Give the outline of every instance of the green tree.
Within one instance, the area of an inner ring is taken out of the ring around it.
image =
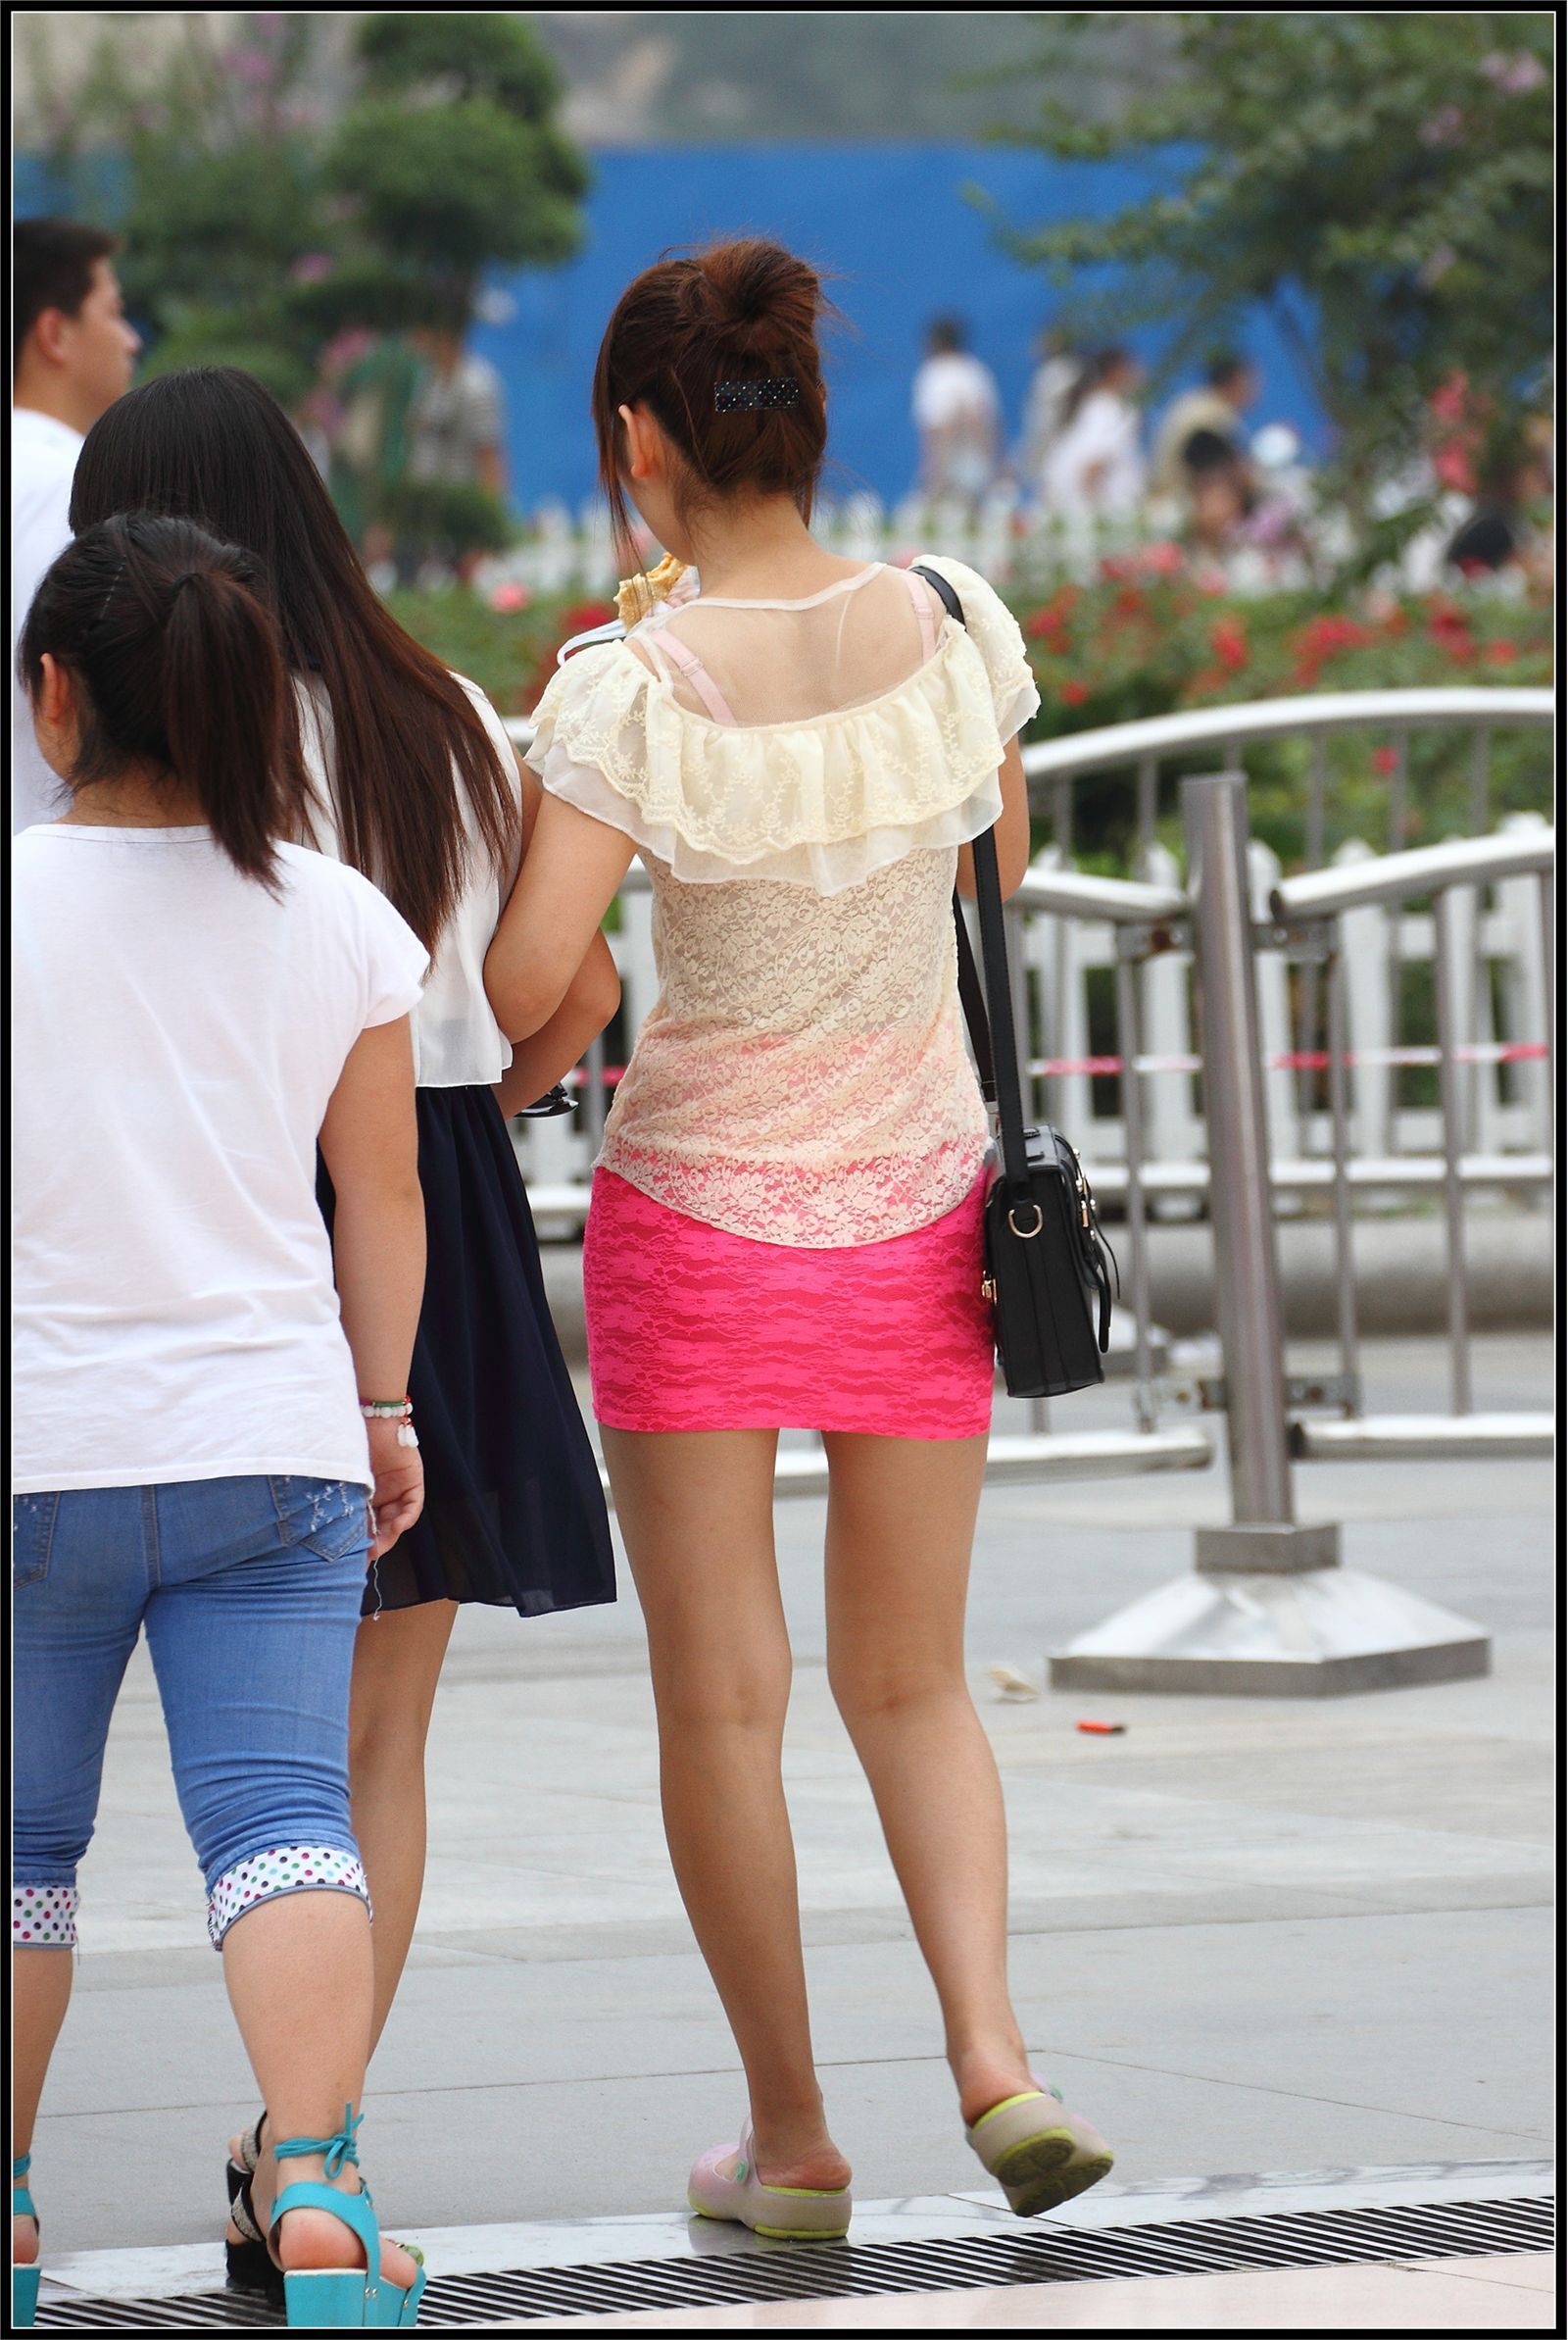
[[[233,362],[259,374],[286,403],[297,403],[315,379],[322,347],[349,328],[387,331],[428,323],[465,330],[487,265],[557,265],[576,248],[587,168],[553,120],[561,92],[557,70],[525,20],[503,13],[370,14],[357,25],[346,61],[338,22],[324,11],[237,15],[220,38],[201,11],[180,19],[178,38],[150,61],[138,15],[118,17],[100,37],[73,100],[45,88],[43,156],[68,190],[85,185],[95,154],[122,158],[122,186],[113,222],[125,243],[121,269],[132,312],[150,330],[149,367]],[[321,97],[348,74],[347,104],[329,121]],[[34,68],[48,81],[41,49]]]
[[[396,323],[418,311],[427,287],[430,317],[449,321],[456,306],[470,310],[479,274],[491,263],[560,265],[581,241],[580,203],[590,183],[586,164],[553,120],[562,93],[558,70],[525,21],[510,14],[381,13],[366,18],[357,42],[364,85],[329,136],[323,160],[325,180],[337,197],[360,322],[374,323],[375,279]]]
[[[1517,417],[1538,389],[1553,334],[1553,19],[1547,14],[1246,12],[1173,16],[1174,59],[1105,122],[1086,122],[1068,100],[1075,55],[1095,23],[1080,16],[1039,20],[1044,95],[1039,127],[1022,138],[1061,160],[1140,159],[1153,168],[1157,191],[1105,217],[1071,216],[1012,236],[1017,254],[1070,287],[1078,272],[1112,265],[1114,286],[1074,302],[1086,329],[1154,321],[1175,325],[1166,371],[1229,336],[1250,305],[1266,304],[1291,341],[1336,430],[1339,484],[1363,514],[1375,480],[1408,462],[1420,443],[1427,396],[1461,371],[1487,414]]]

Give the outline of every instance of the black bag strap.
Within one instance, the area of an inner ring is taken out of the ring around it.
[[[998,1112],[1004,1171],[1009,1185],[1027,1186],[1027,1155],[1004,916],[994,830],[988,828],[972,840],[985,982],[982,994],[961,903],[956,890],[953,905],[957,949],[959,992],[986,1101]],[[958,595],[945,577],[920,564],[911,571],[930,585],[947,611],[960,625],[966,623]]]

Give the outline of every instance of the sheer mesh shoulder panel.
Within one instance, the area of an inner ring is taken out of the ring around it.
[[[906,573],[878,566],[802,602],[742,602],[703,597],[670,610],[659,610],[640,629],[678,660],[682,648],[694,657],[739,727],[813,722],[858,708],[903,687],[933,653],[922,636]],[[697,677],[689,670],[671,678],[669,686],[677,702],[696,714],[713,715]]]

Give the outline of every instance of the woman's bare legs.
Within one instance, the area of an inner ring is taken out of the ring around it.
[[[231,1925],[222,1943],[225,1983],[257,2079],[284,2136],[330,2136],[340,2127],[345,2104],[360,2106],[368,2048],[371,1975],[370,1929],[363,1901],[337,1892],[295,1892],[266,1901]],[[70,1997],[74,1955],[69,1948],[14,1951],[14,2150],[29,2152],[39,2100]],[[357,2246],[338,2220],[319,2211],[290,2213],[277,2240],[283,2265],[301,2268],[353,2265]],[[416,2269],[407,2254],[389,2241],[383,2246],[382,2272],[401,2287],[412,2283]],[[37,2228],[26,2219],[14,2221],[13,2250],[17,2264],[30,2264],[37,2257]],[[257,2176],[256,2207],[265,2222],[277,2185],[276,2166],[268,2154]],[[285,2164],[281,2182],[325,2176],[319,2157]],[[347,2169],[335,2183],[352,2192],[359,2180]]]
[[[74,1952],[67,1946],[12,1949],[13,2015],[13,2152],[18,2158],[30,2153],[40,2098],[72,1991]],[[13,2262],[21,2266],[34,2264],[38,2256],[38,2227],[30,2216],[13,2219]]]
[[[342,2126],[345,2104],[360,2110],[368,2052],[372,1973],[371,1929],[364,1903],[355,1896],[336,1892],[297,1892],[270,1899],[234,1921],[223,1938],[223,1978],[271,2122],[270,2138],[331,2138]],[[282,2265],[299,2269],[353,2265],[359,2247],[340,2221],[324,2211],[303,2210],[286,2215],[275,2240]],[[327,2181],[321,2157],[293,2157],[280,2167],[267,2149],[253,2180],[253,2203],[265,2233],[275,2195],[283,2187],[302,2180],[334,2183],[347,2193],[357,2190],[360,2179],[351,2166]],[[416,2265],[399,2246],[384,2241],[381,2272],[403,2288],[415,2281]]]
[[[356,1641],[350,1710],[350,1781],[353,1828],[368,1882],[373,1913],[374,2000],[369,2051],[374,2054],[398,1989],[418,1916],[426,1858],[425,1751],[436,1690],[458,1610],[456,1602],[440,1600],[373,1616],[361,1623]]]
[[[1025,2047],[1009,1999],[1006,1976],[1006,1848],[1003,1799],[993,1752],[969,1693],[964,1668],[963,1626],[971,1549],[985,1467],[986,1439],[924,1441],[832,1434],[826,1438],[830,1476],[826,1570],[829,1677],[834,1696],[870,1783],[897,1874],[941,2002],[950,2063],[967,2122],[1030,2084]]]
[[[758,2167],[765,2182],[831,2188],[849,2182],[849,2168],[828,2136],[811,2052],[793,1845],[782,1784],[782,1739],[791,1679],[790,1650],[778,1585],[772,1520],[775,1432],[760,1430],[676,1434],[628,1433],[606,1428],[602,1436],[619,1522],[647,1624],[660,1733],[662,1799],[672,1863],[693,1928],[736,2038],[748,2084]]]
[[[436,1688],[459,1606],[444,1599],[379,1615],[361,1622],[356,1639],[351,1694],[350,1771],[352,1820],[375,1914],[370,1939],[373,1962],[373,2002],[368,2052],[377,2046],[402,1977],[420,1904],[426,1854],[425,1749]],[[240,2138],[230,2139],[230,2158],[240,2159]],[[274,2133],[270,2106],[264,2138]],[[229,2241],[242,2239],[231,2221]]]

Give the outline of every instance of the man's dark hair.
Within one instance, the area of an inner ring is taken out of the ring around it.
[[[962,351],[964,344],[964,330],[960,321],[951,316],[941,316],[931,322],[928,330],[928,347],[933,354],[949,354]]]
[[[107,231],[82,223],[53,218],[30,218],[13,224],[13,308],[14,374],[27,336],[43,313],[54,308],[74,318],[91,290],[95,267],[118,252],[119,240]]]
[[[1191,479],[1220,472],[1239,469],[1238,452],[1234,444],[1221,433],[1205,428],[1194,432],[1184,443],[1181,450],[1182,461]]]
[[[1206,375],[1208,386],[1221,393],[1251,371],[1249,360],[1235,352],[1227,351],[1214,354],[1208,361]]]

